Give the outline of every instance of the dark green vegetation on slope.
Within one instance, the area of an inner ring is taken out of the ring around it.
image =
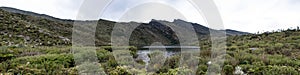
[[[41,45],[45,45],[49,46],[56,45],[66,45],[70,44],[70,40],[66,37],[64,36],[68,36],[71,33],[65,33],[67,32],[71,32],[71,26],[70,24],[58,23],[55,22],[50,20],[38,18],[36,17],[18,14],[11,14],[11,13],[0,10],[0,28],[1,40],[0,45],[15,45],[20,44],[24,45],[28,44]],[[52,26],[52,25],[56,25],[57,26]]]
[[[6,36],[0,36],[4,39],[0,39],[1,45],[8,45],[9,43],[13,43],[13,45],[18,44],[38,45],[40,44],[52,46],[55,45],[70,45],[72,35],[73,27],[74,20],[70,20],[58,19],[50,16],[38,14],[30,12],[7,7],[0,7],[0,21],[1,29],[0,34]],[[128,25],[133,24],[140,24],[140,26],[135,29],[132,34],[130,40],[130,44],[136,46],[142,46],[149,45],[153,42],[161,42],[166,45],[171,45],[178,44],[177,38],[175,33],[171,29],[165,25],[164,25],[159,22],[166,22],[164,21],[154,20],[148,23],[137,23],[133,22],[119,23],[118,24]],[[87,26],[97,22],[95,37],[95,43],[97,46],[110,45],[111,35],[113,28],[117,23],[112,21],[102,20],[94,20],[90,21],[75,21],[83,26]],[[198,36],[201,37],[205,37],[209,35],[209,28],[202,26],[198,24],[186,22],[186,23],[192,24],[194,27]],[[237,35],[248,34],[248,33],[236,31],[228,31],[227,35]],[[185,22],[181,20],[175,20],[174,22],[167,22],[175,25],[177,22]],[[85,30],[89,30],[93,28],[88,28]],[[84,29],[79,31],[85,31]]]
[[[0,9],[0,35],[1,39],[0,40],[1,44],[0,51],[0,74],[30,74],[41,75],[48,74],[53,75],[71,74],[77,75],[78,73],[77,69],[81,66],[75,66],[73,56],[70,52],[71,48],[72,20],[63,20],[57,21],[41,17],[8,12]],[[226,60],[221,69],[223,75],[231,75],[235,72],[235,67],[240,66],[244,73],[252,75],[299,75],[300,71],[300,31],[297,29],[284,30],[284,31],[268,33],[243,35],[239,36],[229,36],[227,39],[227,49]],[[110,46],[101,46],[102,45],[109,45],[110,39],[110,33],[115,22],[103,20],[99,20],[96,35],[96,45],[97,45],[102,47],[97,47],[97,56],[99,63],[106,73],[113,75],[122,75],[139,74],[144,75],[146,71],[142,69],[137,69],[125,66],[120,66],[115,60],[112,54]],[[174,33],[166,30],[171,30],[165,26],[161,27],[156,21],[152,21],[149,23],[141,23],[142,27],[135,29],[131,44],[135,45],[139,44],[146,45],[156,41],[160,41],[167,45],[170,44],[176,44]],[[163,66],[157,71],[149,74],[160,75],[173,75],[179,72],[188,72],[188,69],[178,70],[183,67],[178,67],[180,56],[173,56],[168,58]],[[210,40],[200,40],[201,54],[199,59],[200,63],[197,72],[198,75],[204,75],[208,68],[207,62],[210,62]],[[198,36],[204,35],[208,33],[200,33],[202,30],[208,32],[207,28],[199,26],[194,29],[198,30]],[[130,47],[132,55],[136,56],[135,54],[137,49],[133,47]],[[80,21],[84,24],[88,24],[90,21]],[[156,33],[152,35],[144,35],[150,33]],[[136,60],[142,64],[144,63],[138,60]],[[126,63],[125,61],[120,63]],[[170,37],[172,38],[165,38]]]

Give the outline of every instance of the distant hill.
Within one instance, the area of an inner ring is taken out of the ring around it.
[[[44,14],[40,14],[29,11],[21,10],[15,8],[7,7],[0,7],[0,9],[7,11],[11,13],[16,13],[26,15],[38,17],[51,20],[58,21],[64,21],[64,22],[68,21],[72,21],[73,20],[65,19],[61,19],[57,18]]]
[[[225,30],[228,36],[229,35],[246,35],[251,33],[238,31],[235,30],[227,29]]]
[[[20,45],[18,44],[27,45],[45,45],[49,46],[58,45],[71,45],[73,24],[74,20],[70,20],[62,19],[57,18],[43,14],[38,14],[33,12],[25,11],[13,8],[7,7],[0,7],[0,35],[1,33],[0,45]],[[178,39],[174,31],[169,27],[160,23],[165,22],[171,24],[180,25],[185,26],[181,23],[188,24],[192,24],[200,40],[209,37],[209,30],[219,31],[219,30],[214,30],[199,24],[187,22],[182,20],[174,20],[174,22],[170,22],[157,20],[153,20],[148,23],[136,23],[141,25],[135,29],[131,36],[130,40],[130,44],[137,46],[149,45],[154,42],[161,42],[166,45],[174,45],[179,44]],[[99,20],[83,21],[79,21],[83,26],[91,23],[92,22],[98,22],[96,29],[96,33],[95,37],[96,37],[95,43],[97,46],[106,45],[110,45],[110,40],[111,33],[115,24],[120,24],[129,25],[137,22],[121,22],[123,23],[115,22],[101,19]],[[245,35],[249,33],[232,30],[225,30],[227,35],[229,36],[234,35]],[[220,31],[224,31],[224,30],[220,30]]]

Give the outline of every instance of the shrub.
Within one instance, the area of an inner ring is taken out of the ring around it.
[[[109,70],[109,75],[133,75],[133,74],[128,72],[126,68],[118,66],[117,67],[110,71]]]
[[[25,73],[36,74],[65,74],[66,72],[66,68],[69,68],[74,66],[74,63],[72,55],[66,54],[48,54],[50,55],[32,56],[22,57],[14,59],[9,61],[9,64],[12,64],[9,66],[9,70],[8,72],[16,73],[27,74]]]
[[[88,74],[86,75],[93,74],[101,75],[105,74],[104,70],[102,69],[104,68],[102,68],[100,63],[86,62],[85,62],[81,64],[76,67],[77,69],[80,74]]]
[[[205,75],[208,68],[207,65],[200,65],[199,64],[198,69],[196,73],[198,75]]]
[[[235,68],[231,65],[226,65],[223,67],[223,71],[225,75],[233,75],[234,69]]]
[[[100,63],[107,62],[109,59],[114,58],[112,54],[108,51],[104,50],[98,50],[97,52],[97,56]]]

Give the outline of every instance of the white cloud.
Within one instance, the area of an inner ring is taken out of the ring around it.
[[[75,19],[77,14],[77,12],[83,0],[46,0],[48,1],[42,0],[1,0],[0,2],[0,6],[12,7],[28,11],[31,11],[36,12],[41,14],[45,14],[60,18],[67,19]]]
[[[150,0],[142,0],[144,1],[138,0],[127,0],[129,1],[123,0],[114,0],[107,8],[106,12],[104,13],[103,18],[109,19],[112,20],[117,20],[123,16],[126,12],[131,12],[137,14],[135,15],[139,15],[136,13],[143,14],[148,17],[145,17],[141,20],[144,20],[142,21],[138,19],[129,19],[126,21],[136,21],[147,22],[151,20],[152,19],[157,19],[164,20],[173,21],[173,19],[180,19],[187,20],[193,22],[204,24],[204,22],[201,16],[197,11],[197,10],[193,8],[191,4],[186,0],[170,0],[164,1],[160,0],[156,1]],[[144,6],[142,5],[146,3],[159,4],[157,5]],[[131,9],[136,8],[141,8],[137,6],[143,6],[143,8],[142,10],[131,10]],[[176,11],[165,9],[164,5],[167,7],[172,7],[169,9],[175,9]],[[181,15],[170,15],[177,13]],[[156,16],[156,18],[154,17],[149,17],[150,16],[148,15],[154,16]],[[121,4],[125,2],[127,3],[123,5]],[[136,18],[139,16],[133,16]],[[127,20],[123,20],[121,21],[125,21]],[[149,13],[152,12],[153,14]],[[128,15],[127,18],[129,18]],[[170,14],[165,14],[168,13]],[[147,15],[145,14],[149,14]],[[154,2],[156,3],[153,3]],[[163,6],[160,6],[161,5]],[[172,13],[173,12],[175,13]],[[155,13],[157,14],[154,14]],[[159,14],[160,13],[162,14]],[[181,17],[182,16],[184,17]]]
[[[298,7],[300,7],[300,5],[293,4],[289,1],[295,1],[293,0],[241,0],[215,0],[216,4],[217,3],[224,21],[226,28],[234,29],[244,31],[250,32],[254,33],[258,31],[270,31],[280,29],[286,29],[292,27],[300,26],[300,15],[296,13],[300,13],[300,11]]]

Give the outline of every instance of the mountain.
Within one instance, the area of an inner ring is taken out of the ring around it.
[[[42,14],[38,14],[33,12],[25,11],[13,8],[7,7],[0,7],[0,35],[1,33],[0,45],[20,45],[18,44],[27,45],[32,45],[36,46],[43,45],[49,46],[58,45],[71,45],[73,23],[76,22],[80,23],[82,26],[86,26],[91,25],[91,23],[97,22],[95,38],[96,36],[95,43],[98,46],[106,45],[110,45],[111,40],[110,36],[114,26],[117,24],[125,25],[138,24],[140,25],[133,32],[130,39],[130,45],[139,46],[149,45],[154,42],[160,42],[165,45],[175,45],[179,44],[178,39],[175,33],[171,28],[166,25],[162,24],[163,23],[182,26],[187,26],[184,24],[191,24],[194,28],[199,39],[204,39],[209,37],[209,30],[216,31],[226,31],[228,36],[235,35],[245,35],[249,33],[232,30],[214,30],[199,24],[184,21],[178,19],[171,22],[159,20],[153,20],[148,23],[126,22],[115,22],[101,19],[99,20],[81,21],[61,19]],[[82,32],[91,30],[87,27],[86,29],[81,30]],[[84,34],[83,32],[79,34]]]
[[[250,33],[246,32],[243,32],[229,29],[227,29],[225,30],[227,34],[228,35],[246,35]],[[224,31],[224,30],[223,30],[223,31]]]
[[[66,19],[61,19],[57,18],[44,14],[40,14],[29,11],[20,10],[15,8],[7,7],[0,7],[0,9],[7,11],[11,13],[14,13],[26,15],[38,17],[51,20],[57,21],[61,21],[65,22],[69,21],[72,22],[72,20]]]

